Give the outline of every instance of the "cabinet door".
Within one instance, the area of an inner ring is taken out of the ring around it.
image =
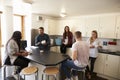
[[[85,38],[86,34],[86,30],[85,23],[85,19],[83,18],[78,19],[80,20],[77,19],[73,21],[72,29],[71,27],[72,32],[79,31],[83,32],[82,33],[82,37],[83,35]]]
[[[119,70],[118,77],[120,80],[120,56],[119,58],[119,67],[118,72]]]
[[[102,38],[115,38],[115,16],[100,16],[100,34]]]
[[[105,61],[106,54],[100,53],[99,53],[97,58],[95,64],[94,72],[102,74],[104,73]]]
[[[91,32],[94,30],[96,30],[98,33],[99,31],[98,32],[99,28],[99,17],[87,17],[85,21],[86,31],[86,36],[89,37],[91,36]]]
[[[56,27],[57,29],[56,24],[57,21],[56,20],[48,19],[48,34],[51,35],[56,35],[56,29],[57,31]]]
[[[120,16],[117,16],[116,20],[117,18],[116,22],[117,20],[116,25],[116,38],[119,39],[120,39]]]
[[[106,55],[105,64],[104,74],[108,76],[110,76],[116,78],[118,77],[118,74],[119,70],[118,72],[119,68],[119,56],[111,55]]]

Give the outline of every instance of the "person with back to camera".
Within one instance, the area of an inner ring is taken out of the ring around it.
[[[4,63],[6,65],[13,65],[11,64],[18,66],[20,66],[16,72],[14,74],[20,73],[20,71],[24,68],[28,66],[28,64],[30,61],[23,56],[27,56],[28,54],[28,52],[27,51],[23,51],[23,49],[21,52],[20,48],[20,44],[22,36],[21,37],[21,32],[19,31],[15,31],[12,36],[7,42],[5,50],[6,56]]]
[[[69,28],[69,26],[65,26],[63,35],[62,46],[61,44],[60,49],[61,53],[65,53],[64,54],[66,53],[66,48],[68,48],[72,46],[73,40],[73,35]]]
[[[81,70],[85,68],[86,68],[87,64],[88,66],[89,56],[89,47],[86,41],[82,41],[81,31],[80,33],[80,31],[76,31],[75,34],[75,38],[76,42],[74,44],[73,42],[72,49],[72,60],[68,60],[63,62],[61,66],[61,70],[65,73],[66,77],[66,80],[71,80],[71,74],[69,73],[71,73],[68,69],[68,68],[72,69],[70,68],[76,69],[80,69],[78,70],[82,69]],[[76,76],[76,74],[72,74],[75,76]]]
[[[89,56],[90,64],[90,70],[88,65],[87,67],[88,73],[87,72],[88,79],[91,79],[91,75],[93,74],[94,66],[96,59],[98,55],[98,48],[101,48],[99,39],[98,38],[98,34],[96,30],[93,30],[92,33],[92,35],[87,41],[89,45],[90,51],[89,50],[90,58]]]
[[[40,50],[49,50],[50,48],[50,39],[47,33],[46,35],[44,32],[44,28],[43,27],[39,27],[38,31],[39,29],[39,33],[35,38],[35,45],[39,47]]]

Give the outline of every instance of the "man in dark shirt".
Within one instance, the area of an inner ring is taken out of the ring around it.
[[[42,50],[49,50],[50,48],[50,39],[47,33],[46,35],[44,32],[44,28],[42,27],[41,27],[37,30],[39,30],[39,36],[38,34],[35,38],[35,45],[39,47],[41,51]]]

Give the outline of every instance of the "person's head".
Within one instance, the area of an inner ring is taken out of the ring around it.
[[[65,32],[69,32],[70,31],[69,26],[65,26],[64,31]]]
[[[92,38],[98,38],[98,34],[96,30],[93,30],[92,33]]]
[[[44,28],[43,27],[39,27],[38,31],[39,29],[39,34],[43,34],[44,32]]]
[[[14,32],[13,33],[13,34],[11,38],[16,40],[20,40],[22,37],[21,32],[20,31],[16,31]]]
[[[75,36],[76,41],[77,40],[82,38],[82,33],[80,31],[76,31],[74,34]]]

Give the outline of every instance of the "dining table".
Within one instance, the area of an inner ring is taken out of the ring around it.
[[[29,54],[26,58],[32,61],[45,66],[54,66],[59,64],[65,61],[70,58],[68,55],[65,55],[58,52],[54,52],[49,50],[50,51],[46,50],[42,51],[38,48],[37,47],[35,48],[31,48],[32,52],[31,51],[30,56]]]

